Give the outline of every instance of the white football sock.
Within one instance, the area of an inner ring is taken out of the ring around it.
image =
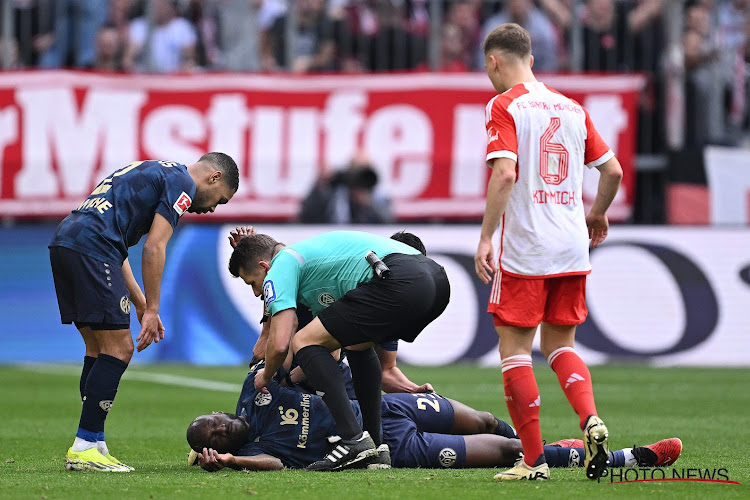
[[[625,467],[633,467],[637,465],[637,461],[633,454],[632,449],[628,448],[629,449],[624,449],[622,450],[624,454],[625,460]]]
[[[102,455],[107,456],[109,453],[109,451],[105,441],[97,441],[96,444],[98,450]]]
[[[85,451],[89,449],[97,447],[97,443],[84,440],[83,438],[76,437],[72,446],[73,452],[80,452]]]

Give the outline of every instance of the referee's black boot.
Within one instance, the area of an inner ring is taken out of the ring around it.
[[[360,437],[352,440],[342,440],[335,441],[331,449],[324,459],[313,463],[306,467],[306,471],[338,471],[357,467],[362,462],[374,457],[378,457],[378,451],[372,439],[367,431],[364,431]]]

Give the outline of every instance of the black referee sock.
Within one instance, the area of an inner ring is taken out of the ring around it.
[[[381,393],[382,371],[380,361],[373,347],[362,351],[347,351],[347,356],[352,374],[353,387],[362,413],[363,428],[369,432],[377,447],[382,443],[381,430]]]
[[[79,387],[81,399],[83,401],[86,382],[89,374],[97,358],[89,356],[85,356],[84,358],[82,371],[81,376],[79,383]]]
[[[323,393],[322,398],[333,416],[339,434],[343,440],[350,440],[359,436],[362,431],[357,421],[349,399],[347,395],[343,379],[337,363],[325,347],[316,345],[302,347],[296,354],[297,361],[308,379],[318,393]]]
[[[129,364],[108,354],[99,354],[91,369],[85,385],[83,406],[79,423],[79,429],[98,433],[104,431],[104,423],[116,394],[120,380],[128,365]]]

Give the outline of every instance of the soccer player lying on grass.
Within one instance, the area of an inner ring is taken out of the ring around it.
[[[261,361],[251,367],[239,398],[235,414],[217,413],[197,417],[188,427],[187,440],[193,450],[189,463],[198,462],[205,470],[216,471],[225,467],[253,470],[279,470],[285,468],[303,468],[308,464],[335,452],[337,446],[336,429],[332,416],[319,396],[282,387],[275,381],[267,386],[269,394],[258,392],[254,386],[255,373],[266,365]],[[522,449],[520,440],[497,435],[511,427],[489,413],[475,410],[459,402],[433,394],[388,394],[382,397],[382,419],[383,445],[378,447],[378,456],[361,464],[361,468],[376,469],[388,467],[388,462],[399,468],[461,468],[504,467],[514,464]],[[675,462],[681,451],[681,440],[672,438],[644,447],[620,450],[610,453],[611,467],[664,466]],[[551,467],[582,467],[584,452],[581,440],[565,440],[543,448]],[[357,401],[350,401],[358,420],[361,415]]]

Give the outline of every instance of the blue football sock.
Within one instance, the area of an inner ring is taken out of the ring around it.
[[[79,432],[87,431],[93,435],[92,441],[96,441],[98,433],[104,431],[104,422],[117,392],[120,380],[128,364],[122,360],[106,354],[99,354],[89,374],[84,391],[84,398],[79,425]],[[90,440],[86,437],[78,435],[83,439]]]
[[[566,448],[555,446],[544,446],[544,453],[549,467],[565,468],[583,466],[584,450],[581,448]]]
[[[89,431],[80,427],[79,427],[76,433],[76,437],[92,443],[95,443],[97,440],[97,433],[95,432]]]
[[[610,462],[609,467],[625,467],[626,461],[624,450],[617,450],[609,453]]]
[[[497,424],[496,428],[493,433],[501,436],[513,439],[518,439],[518,436],[513,427],[509,424],[495,417]]]
[[[84,358],[80,381],[79,382],[79,388],[82,402],[84,397],[85,385],[89,374],[97,358],[89,356],[85,356]]]

